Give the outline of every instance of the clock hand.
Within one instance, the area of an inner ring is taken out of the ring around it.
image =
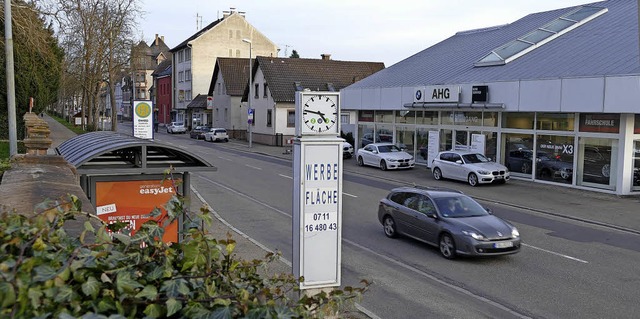
[[[306,112],[320,115],[323,119],[325,118],[325,114],[324,113],[319,111],[306,110],[303,112]]]

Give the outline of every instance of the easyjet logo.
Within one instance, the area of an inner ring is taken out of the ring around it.
[[[166,194],[170,194],[174,193],[174,191],[172,187],[168,187],[153,185],[141,185],[140,188],[139,193],[142,195],[153,195]]]

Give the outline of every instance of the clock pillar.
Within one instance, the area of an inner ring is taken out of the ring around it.
[[[340,131],[339,115],[340,111],[339,92],[296,92],[296,136],[293,149],[293,179],[294,183],[293,206],[293,260],[292,271],[296,278],[304,277],[299,286],[306,293],[310,294],[315,290],[341,285],[342,185],[343,166],[342,147],[343,139],[339,137]]]

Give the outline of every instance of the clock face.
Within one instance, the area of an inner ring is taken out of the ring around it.
[[[338,120],[339,112],[337,102],[337,96],[333,95],[313,94],[315,95],[306,95],[303,99],[302,111],[303,133],[320,134],[338,133]]]

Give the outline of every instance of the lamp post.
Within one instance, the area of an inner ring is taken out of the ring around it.
[[[252,97],[252,61],[252,41],[248,39],[242,39],[242,41],[249,44],[249,92],[247,101],[248,103],[248,114],[251,114],[251,120],[250,122],[248,121],[249,144],[249,148],[253,147],[252,146],[252,138],[253,114],[252,105],[251,101]]]

